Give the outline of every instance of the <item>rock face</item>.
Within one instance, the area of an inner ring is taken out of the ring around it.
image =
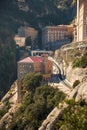
[[[77,95],[75,100],[77,101],[80,100],[86,101],[85,102],[87,105],[87,82],[84,83],[80,85],[82,86],[79,87]]]
[[[4,108],[8,107],[6,106],[6,102],[9,102],[10,107],[7,112],[7,114],[6,112],[0,120],[0,129],[2,129],[4,125],[7,129],[9,127],[9,123],[10,123],[12,118],[12,114],[16,112],[19,106],[17,103],[17,84],[15,81],[14,83],[11,87],[11,88],[7,93],[2,99],[0,103],[0,110],[4,110]]]
[[[60,120],[60,116],[64,113],[64,110],[69,106],[64,102],[62,103],[61,104],[60,102],[59,107],[55,107],[52,111],[47,117],[44,121],[41,126],[38,130],[53,130],[55,123],[58,122],[59,118]],[[86,103],[87,103],[87,77],[83,78],[82,82],[75,88],[74,88],[66,98],[69,99],[75,99],[75,101],[79,101],[80,99]]]
[[[78,68],[72,69],[72,64],[70,64],[68,68],[67,67],[66,72],[67,76],[66,74],[67,79],[71,82],[70,83],[74,84],[73,83],[75,80],[79,80],[80,82],[80,84],[73,89],[72,87],[72,89],[66,98],[69,99],[75,99],[75,101],[77,101],[81,100],[85,102],[86,104],[87,102],[87,68]],[[59,120],[60,116],[64,113],[64,111],[68,106],[65,102],[60,104],[59,105],[58,109],[56,106],[51,113],[50,113],[44,121],[41,126],[38,130],[53,130],[55,123]]]
[[[83,81],[82,80],[86,75],[87,77],[87,68],[72,68],[72,64],[71,62],[67,68],[65,74],[66,72],[66,77],[71,83],[72,84],[73,84],[75,80]]]
[[[77,80],[81,81],[80,82],[80,84],[74,89],[72,91],[69,95],[70,95],[69,98],[72,97],[73,94],[76,101],[80,100],[84,100],[87,104],[87,68],[72,68],[72,63],[69,63],[69,65],[66,70],[66,77],[70,82],[73,86],[73,83]]]
[[[72,97],[73,94],[73,98],[76,100],[74,101],[80,101],[78,100],[84,101],[87,105],[87,77],[85,77],[86,79],[83,83],[83,80],[77,87],[73,89],[69,96],[70,100]]]
[[[16,104],[17,100],[17,83],[15,81],[12,86],[11,87],[11,88],[4,97],[3,97],[1,101],[2,103],[6,101],[9,101],[10,104]]]
[[[63,112],[64,112],[65,108],[66,108],[69,106],[65,103],[60,103],[59,106],[59,108],[55,107],[52,111],[47,117],[44,121],[41,126],[38,130],[53,130],[55,124],[58,120]]]
[[[71,63],[70,65],[67,69],[66,71],[67,73],[67,77],[72,84],[76,80],[80,80],[80,84],[73,89],[73,88],[69,90],[69,88],[67,88],[68,93],[65,94],[69,95],[65,98],[70,99],[75,99],[75,101],[77,101],[81,100],[85,102],[87,105],[87,68],[81,69],[83,68],[77,68],[73,70],[72,67]],[[0,120],[0,128],[3,128],[4,124],[6,128],[9,128],[9,124],[11,123],[12,119],[12,114],[15,113],[18,108],[18,106],[20,107],[17,103],[17,85],[18,84],[14,83],[11,88],[9,92],[5,95],[1,101],[0,108],[0,110],[4,109],[5,105],[4,103],[8,100],[11,105],[11,107],[8,111]],[[63,113],[64,113],[64,111],[68,106],[69,105],[65,102],[61,102],[63,103],[60,103],[58,107],[56,107],[51,111],[47,117],[43,122],[41,126],[38,130],[54,130],[54,126],[57,121],[58,123],[58,121]],[[55,86],[58,88],[62,91],[64,91],[67,89],[65,88],[60,86],[60,83],[59,86]]]

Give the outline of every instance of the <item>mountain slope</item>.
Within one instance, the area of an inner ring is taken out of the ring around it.
[[[5,1],[5,0],[1,3],[0,12],[0,16],[1,14],[3,19],[1,20],[0,21],[1,24],[5,24],[6,27],[7,24],[8,24],[9,27],[15,31],[18,31],[16,30],[17,28],[20,24],[24,24],[24,22],[27,22],[29,25],[37,28],[41,26],[41,27],[47,25],[56,24],[54,25],[59,24],[68,24],[72,20],[75,15],[75,6],[72,5],[72,0],[70,0],[68,3],[68,0],[59,1],[57,0],[37,0],[37,2],[34,0],[30,1],[32,0],[27,0],[24,2],[18,2],[17,0],[13,1],[15,0],[9,0]],[[28,10],[26,11],[22,9],[26,7],[24,6],[28,6]],[[20,10],[19,5],[20,3],[22,7]],[[5,22],[3,21],[7,21],[7,23]],[[57,8],[60,7],[62,8]],[[66,20],[65,18],[66,15]],[[10,27],[9,25],[10,23]]]
[[[56,0],[37,0],[37,3],[36,0],[1,0],[0,3],[0,50],[1,48],[0,55],[1,53],[0,58],[1,63],[0,66],[0,93],[0,98],[3,96],[10,87],[10,86],[12,83],[16,78],[16,52],[15,43],[13,42],[13,38],[16,33],[17,33],[18,27],[20,27],[22,25],[28,24],[28,26],[31,26],[37,29],[38,29],[40,36],[42,27],[46,26],[47,25],[51,25],[66,24],[70,23],[75,15],[76,11],[76,5],[72,5],[73,0],[62,0],[64,1]],[[39,41],[39,44],[41,44],[41,38]],[[27,10],[26,8],[27,6]],[[12,67],[13,65],[13,69]],[[62,8],[59,8],[60,7]]]

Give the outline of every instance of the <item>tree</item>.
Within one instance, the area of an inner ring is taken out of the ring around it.
[[[13,38],[9,37],[11,38],[7,37],[6,36],[7,44],[5,40],[4,42],[2,38],[2,43],[0,43],[0,62],[1,60],[0,65],[0,92],[3,94],[0,94],[0,98],[7,92],[13,82],[16,78],[16,51],[15,42],[11,39]]]
[[[86,130],[87,128],[87,106],[83,106],[83,108],[80,104],[80,102],[75,102],[75,100],[72,104],[71,102],[73,101],[70,101],[69,106],[65,111],[61,118],[60,119],[55,126],[55,130]]]
[[[13,116],[12,121],[9,126],[9,129],[12,130],[16,130],[16,129],[20,130],[25,129],[34,130],[38,130],[38,129],[41,125],[43,121],[54,107],[57,103],[58,105],[60,101],[64,101],[62,100],[66,97],[65,96],[62,92],[58,91],[58,89],[53,89],[55,88],[50,87],[47,85],[42,85],[44,86],[40,86],[35,89],[35,91],[30,91],[24,94],[23,103],[22,102],[21,106]],[[38,77],[37,79],[40,80],[39,77],[39,76],[40,75],[36,74]],[[32,75],[34,76],[35,74],[30,74],[32,78]],[[33,83],[33,80],[32,81]]]
[[[80,58],[78,58],[73,61],[73,67],[83,67],[83,68],[87,66],[87,53],[86,53]]]
[[[36,87],[40,86],[42,79],[42,75],[40,74],[28,73],[30,74],[27,74],[24,78],[22,82],[22,85],[23,89],[27,90],[30,91],[28,90],[32,91],[36,89]]]
[[[75,88],[80,82],[81,81],[77,80],[73,83],[73,88]]]
[[[26,46],[31,46],[32,45],[32,41],[30,36],[26,38],[25,43]]]

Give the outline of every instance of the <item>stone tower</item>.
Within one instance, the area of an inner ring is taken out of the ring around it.
[[[77,41],[80,41],[87,40],[87,0],[77,0]]]

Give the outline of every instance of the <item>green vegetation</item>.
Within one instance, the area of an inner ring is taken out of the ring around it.
[[[63,115],[59,121],[56,125],[54,130],[86,130],[87,128],[87,106],[85,105],[83,105],[82,107],[81,102],[77,102],[77,103],[73,100],[69,101],[68,102],[69,106],[65,111]]]
[[[75,88],[80,82],[81,81],[77,80],[73,83],[73,88]]]
[[[11,106],[10,105],[9,101],[5,101],[4,104],[5,105],[4,109],[0,109],[0,119],[7,113]]]
[[[69,1],[67,0],[59,1],[53,0],[54,1],[48,0],[40,1],[42,0],[37,0],[37,2],[34,0],[30,1],[32,0],[25,0],[25,4],[28,5],[29,9],[29,10],[30,11],[26,12],[22,10],[19,10],[18,6],[18,2],[17,0],[13,1],[15,0],[6,0],[8,1],[3,0],[0,5],[0,15],[2,16],[2,20],[1,18],[0,22],[3,26],[4,25],[12,30],[16,32],[18,27],[19,26],[24,24],[24,22],[26,22],[31,26],[36,27],[34,28],[39,28],[39,23],[41,26],[45,26],[51,24],[49,25],[65,24],[63,23],[68,24],[72,20],[75,15],[75,11],[76,11],[75,5],[72,5],[72,1],[74,0],[69,0]],[[62,8],[58,8],[59,4]],[[63,17],[66,16],[66,19]]]
[[[0,119],[7,113],[7,109],[6,108],[1,110],[0,111]]]
[[[61,1],[55,0],[37,0],[37,3],[36,0],[25,0],[25,4],[30,7],[28,12],[22,11],[24,10],[19,10],[18,4],[18,0],[1,0],[0,3],[0,43],[0,83],[0,98],[6,93],[9,88],[11,84],[16,78],[16,60],[19,60],[20,55],[19,54],[19,50],[21,49],[17,48],[15,50],[15,44],[13,40],[15,34],[17,34],[17,32],[18,28],[22,25],[24,26],[26,22],[29,26],[36,28],[39,32],[38,43],[35,43],[39,45],[37,46],[41,48],[41,28],[47,25],[51,25],[66,24],[70,23],[75,15],[76,8],[72,4],[72,0],[65,0]],[[29,39],[27,39],[26,42],[26,44],[30,45],[31,43]],[[62,8],[58,8],[58,5],[61,5]],[[66,20],[65,18],[66,15]]]
[[[39,74],[35,76],[33,75],[35,74],[31,74],[26,76],[25,75],[25,78],[23,82],[23,86],[25,86],[25,90],[26,88],[28,91],[24,94],[23,99],[23,101],[21,106],[15,114],[16,115],[13,115],[12,121],[10,125],[8,130],[21,130],[27,128],[25,129],[33,130],[37,130],[41,124],[42,122],[47,116],[53,108],[59,104],[59,102],[61,102],[65,97],[65,95],[57,89],[54,89],[47,85],[39,86],[38,86],[39,84],[37,83],[41,82],[41,79],[39,79],[39,75],[41,77]],[[34,86],[34,91],[30,91],[31,89],[32,88],[28,89],[27,89],[27,86],[31,87],[33,88]],[[27,77],[27,83],[24,81],[26,81],[26,77]],[[35,87],[35,82],[36,84],[37,87]],[[34,82],[33,80],[34,78]]]
[[[27,46],[31,46],[32,44],[31,37],[27,37],[25,41],[25,45]]]
[[[1,60],[0,65],[0,93],[1,91],[0,95],[0,98],[8,91],[12,83],[16,78],[16,53],[15,42],[10,38],[12,37],[7,37],[3,34],[4,39],[0,38],[1,42],[0,47],[0,62]],[[6,41],[3,40],[5,39]]]
[[[30,73],[26,75],[22,82],[23,91],[24,90],[30,91],[28,90],[32,91],[36,89],[36,87],[40,86],[42,79],[42,75],[40,74],[36,74]]]
[[[87,66],[87,53],[86,53],[80,58],[76,58],[73,62],[73,67],[82,67],[83,68]]]

